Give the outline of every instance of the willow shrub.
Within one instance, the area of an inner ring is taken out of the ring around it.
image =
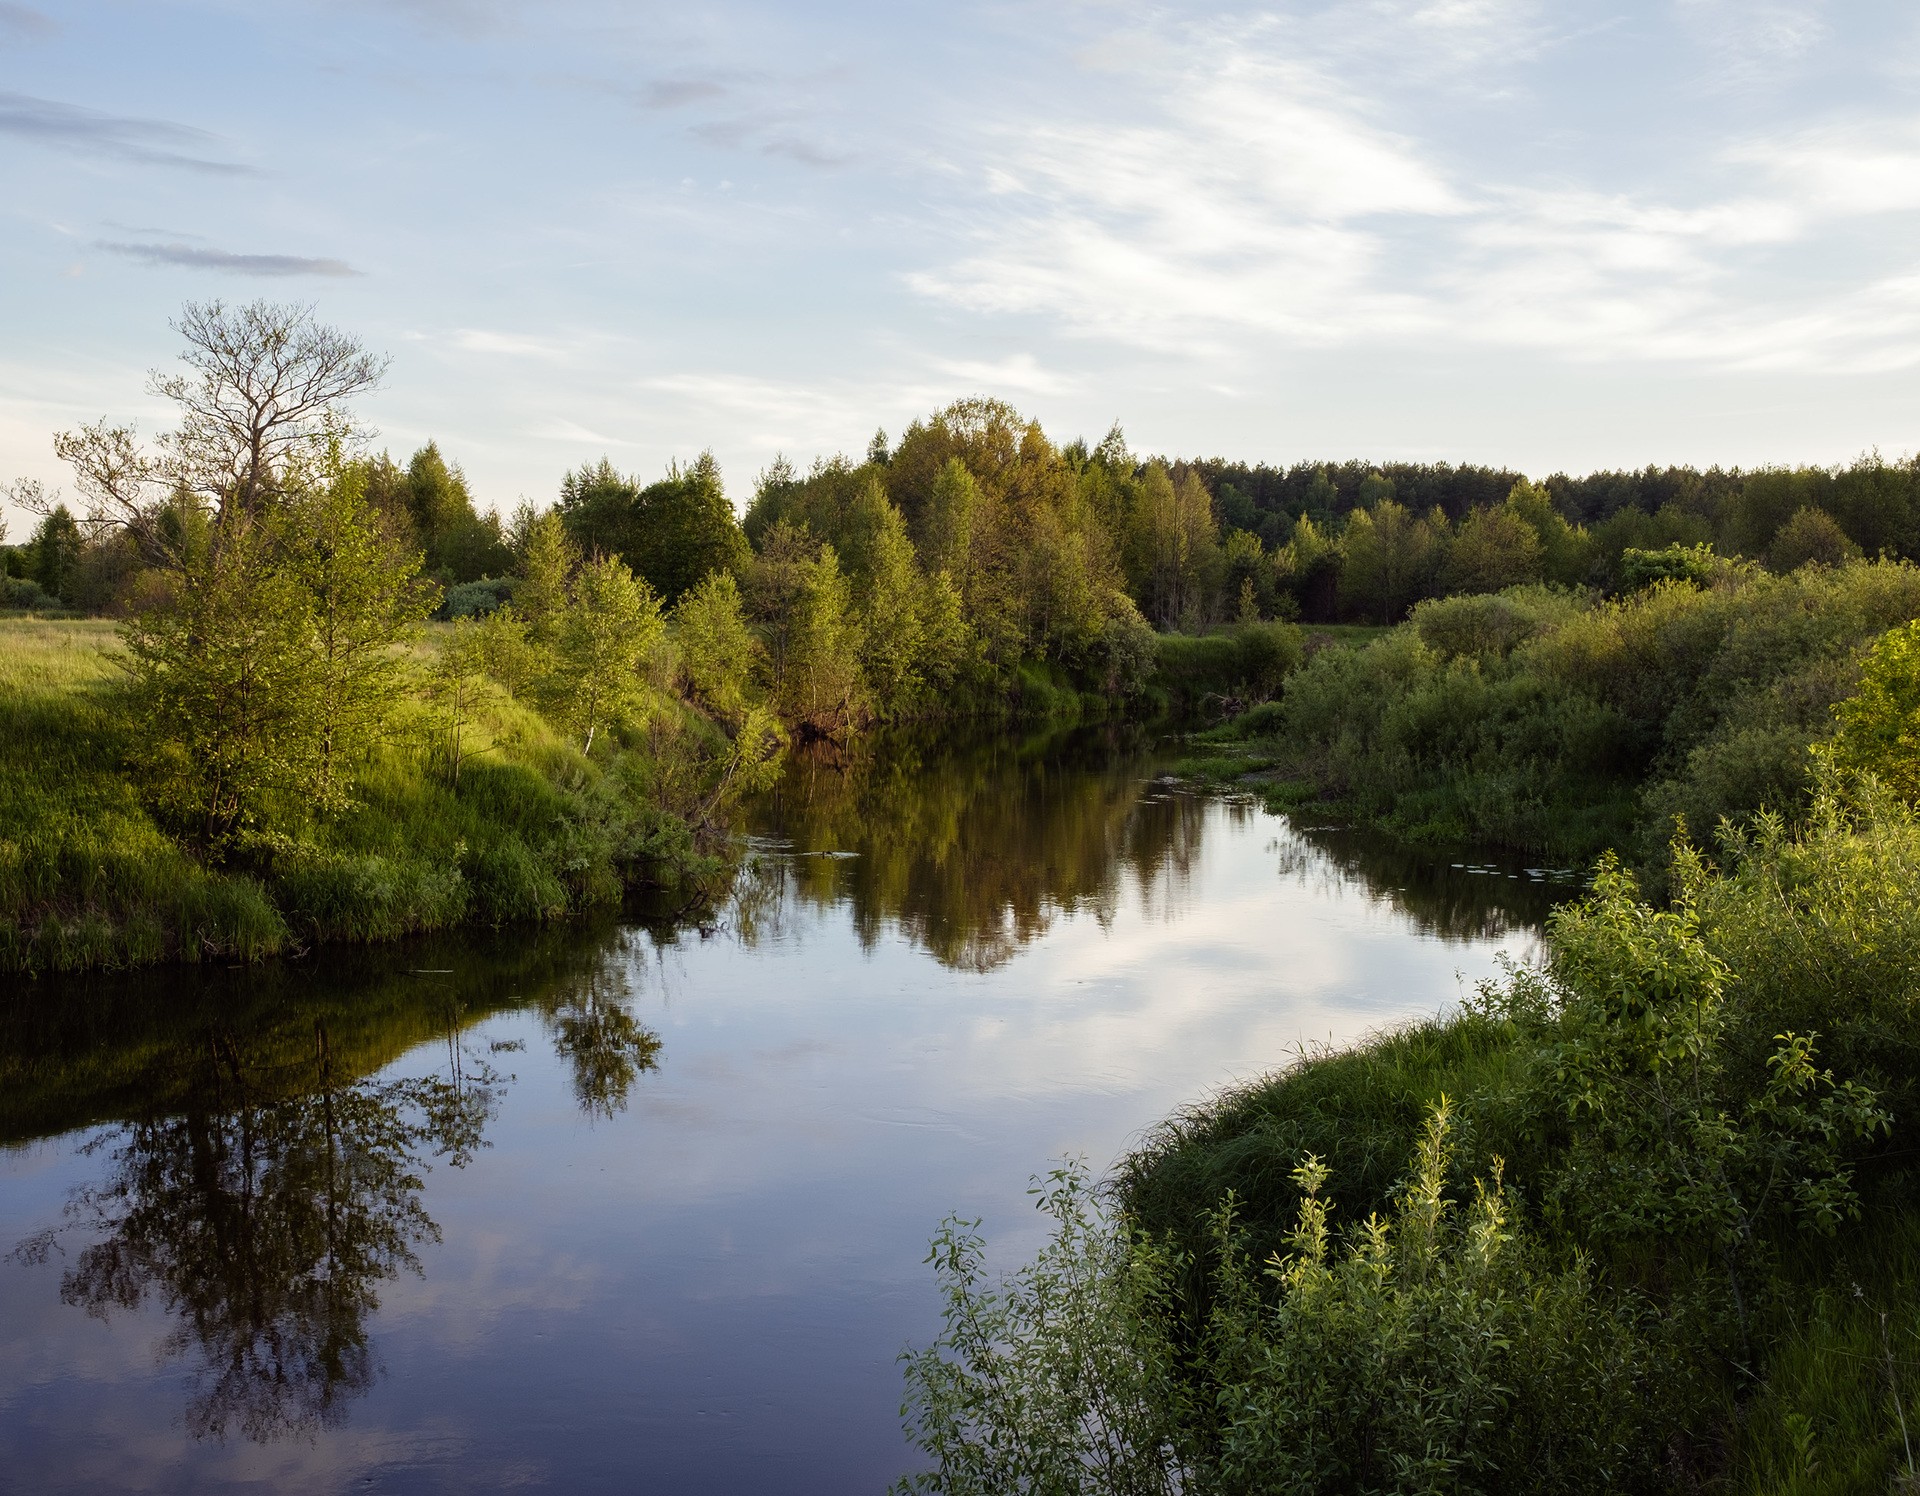
[[[1339,1239],[1331,1228],[1325,1165],[1310,1155],[1294,1171],[1302,1202],[1285,1250],[1256,1263],[1228,1198],[1212,1217],[1218,1287],[1197,1351],[1179,1336],[1181,1264],[1176,1252],[1098,1210],[1079,1170],[1056,1170],[1040,1202],[1056,1223],[1053,1237],[1031,1265],[997,1284],[985,1281],[982,1244],[969,1223],[949,1222],[933,1246],[948,1308],[941,1340],[906,1357],[908,1427],[935,1467],[900,1483],[898,1491],[943,1495],[1213,1492],[1621,1491],[1652,1484],[1667,1418],[1655,1397],[1659,1355],[1637,1329],[1633,1303],[1605,1300],[1583,1258],[1559,1266],[1532,1244],[1509,1204],[1498,1175],[1477,1181],[1466,1209],[1448,1193],[1450,1113],[1443,1099],[1428,1116],[1395,1203]]]

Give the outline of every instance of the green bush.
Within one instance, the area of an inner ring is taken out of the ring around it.
[[[1241,736],[1268,739],[1286,775],[1313,783],[1358,818],[1416,838],[1494,841],[1576,860],[1616,847],[1658,870],[1677,815],[1693,834],[1711,839],[1720,825],[1768,808],[1793,819],[1808,802],[1810,749],[1832,733],[1834,707],[1853,694],[1861,650],[1891,627],[1920,615],[1920,569],[1880,562],[1774,577],[1751,569],[1724,572],[1706,589],[1666,579],[1618,601],[1598,603],[1536,587],[1421,604],[1408,625],[1360,649],[1322,649],[1287,679],[1279,708]]]

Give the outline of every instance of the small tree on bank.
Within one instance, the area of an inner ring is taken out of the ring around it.
[[[315,322],[310,308],[255,303],[238,309],[213,302],[188,306],[174,329],[184,337],[183,373],[150,375],[149,390],[175,403],[180,423],[146,447],[130,428],[101,422],[55,438],[88,502],[87,528],[129,535],[158,571],[157,584],[125,629],[143,762],[160,806],[214,851],[279,807],[293,814],[346,804],[346,764],[373,741],[400,687],[394,648],[436,601],[416,580],[421,557],[397,541],[366,497],[363,471],[349,461],[350,448],[363,437],[346,402],[376,385],[386,364],[349,336]]]

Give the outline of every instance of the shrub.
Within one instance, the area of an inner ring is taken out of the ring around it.
[[[511,601],[513,590],[513,579],[483,577],[475,581],[456,583],[447,589],[435,617],[444,620],[486,616],[497,611]]]

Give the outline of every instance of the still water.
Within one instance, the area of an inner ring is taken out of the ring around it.
[[[1276,818],[1241,800],[1173,789],[1142,739],[1096,734],[1053,743],[807,759],[741,821],[739,877],[709,911],[311,957],[259,969],[14,987],[0,1002],[0,1491],[434,1491],[878,1492],[915,1462],[900,1433],[898,1352],[938,1323],[924,1245],[948,1212],[983,1217],[995,1257],[1012,1266],[1041,1240],[1026,1181],[1065,1154],[1105,1167],[1173,1109],[1321,1045],[1446,1007],[1504,951],[1526,955],[1556,891],[1534,869],[1405,850]]]

